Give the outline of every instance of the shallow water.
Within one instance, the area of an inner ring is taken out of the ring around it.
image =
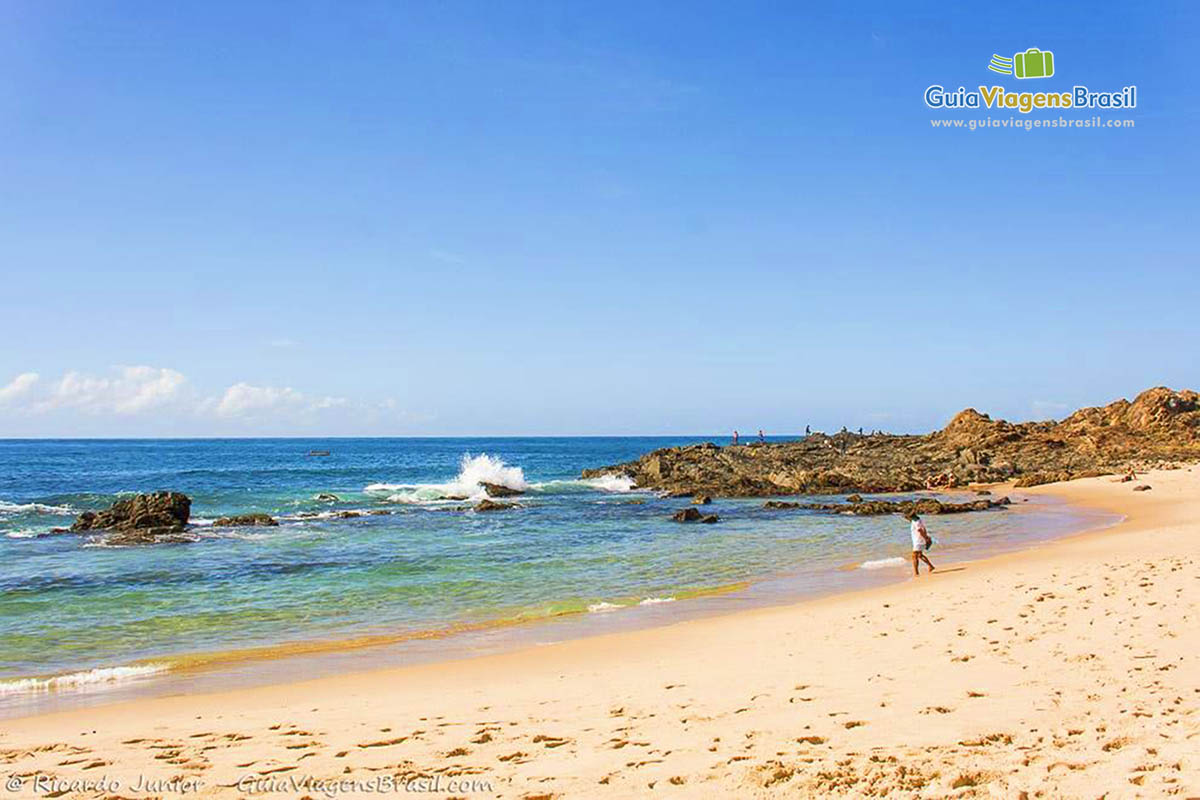
[[[38,441],[0,441],[0,705],[26,702],[29,695],[107,688],[172,669],[233,662],[246,648],[265,648],[259,655],[337,653],[348,641],[390,646],[391,655],[326,656],[327,665],[393,662],[486,650],[532,636],[570,636],[629,625],[641,625],[898,579],[907,573],[908,525],[898,517],[862,518],[763,508],[763,500],[718,500],[704,510],[721,516],[717,525],[679,525],[668,518],[687,503],[633,490],[625,480],[579,481],[581,468],[628,460],[648,450],[702,439],[630,438]],[[49,532],[83,510],[103,508],[126,492],[180,490],[193,498],[194,543],[124,548],[104,546],[102,537]],[[959,560],[1014,549],[1099,522],[1053,503],[1035,502],[1014,510],[937,517],[929,525],[939,544],[932,557]],[[477,482],[486,480],[522,490],[519,509],[488,513],[458,510],[484,495]],[[219,515],[264,511],[280,518],[280,527],[221,529],[211,524]],[[335,515],[346,510],[391,512],[344,519]],[[552,622],[513,633],[513,622]],[[321,492],[338,495],[333,503],[315,499]],[[311,450],[329,450],[329,457],[308,456]]]

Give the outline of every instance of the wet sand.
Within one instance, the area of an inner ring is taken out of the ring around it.
[[[377,670],[249,689],[155,698],[0,722],[0,767],[9,796],[228,797],[376,796],[392,782],[439,781],[435,796],[518,797],[890,796],[1119,797],[1200,795],[1200,574],[1200,468],[1150,473],[1134,484],[1101,477],[1029,490],[1127,516],[1121,525],[1016,553],[959,565],[904,583],[799,603],[592,637],[460,661]]]

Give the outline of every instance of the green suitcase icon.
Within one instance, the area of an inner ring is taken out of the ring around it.
[[[1042,51],[1037,48],[1030,48],[1023,53],[1014,54],[1014,72],[1016,77],[1020,79],[1052,77],[1054,73],[1054,60],[1052,51]]]

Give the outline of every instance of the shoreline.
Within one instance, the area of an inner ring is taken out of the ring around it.
[[[17,719],[160,697],[181,689],[205,694],[389,669],[454,662],[600,636],[647,630],[772,608],[782,608],[889,586],[909,580],[907,559],[901,568],[890,558],[835,567],[844,576],[822,586],[795,585],[796,574],[792,568],[721,586],[676,591],[662,599],[610,598],[595,608],[554,612],[536,616],[520,614],[415,631],[387,632],[332,639],[316,638],[226,650],[173,653],[69,671],[0,679],[0,720]],[[948,566],[977,563],[1119,525],[1122,516],[1063,501],[1052,493],[1013,489],[1012,484],[990,484],[937,493],[974,497],[981,488],[1018,498],[1000,514],[1017,515],[1040,511],[1051,516],[1062,515],[1061,528],[1045,528],[1046,537],[1023,540],[1014,547],[983,549],[968,544],[969,557],[943,561]],[[1051,499],[1053,504],[1026,506],[1022,494]],[[67,688],[16,688],[58,681]]]
[[[810,600],[450,662],[374,670],[254,688],[154,698],[9,720],[0,734],[0,762],[11,772],[114,779],[132,787],[139,777],[189,776],[202,784],[199,797],[254,795],[238,782],[280,775],[311,781],[389,776],[400,781],[436,776],[489,782],[484,796],[708,796],[845,795],[888,792],[895,797],[1036,793],[1067,797],[1195,794],[1200,785],[1195,739],[1200,736],[1200,627],[1194,624],[1198,603],[1197,471],[1191,468],[1146,474],[1153,491],[1138,493],[1108,477],[1027,489],[1126,517],[1121,523],[892,584]]]

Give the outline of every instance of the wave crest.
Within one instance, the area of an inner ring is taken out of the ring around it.
[[[132,666],[100,668],[43,678],[31,678],[0,681],[0,696],[22,694],[29,694],[65,690],[78,690],[120,683],[167,672],[170,667],[166,664],[147,664]]]
[[[861,569],[870,570],[881,569],[896,566],[903,566],[908,563],[906,559],[902,557],[893,557],[884,559],[864,561],[859,567]]]

